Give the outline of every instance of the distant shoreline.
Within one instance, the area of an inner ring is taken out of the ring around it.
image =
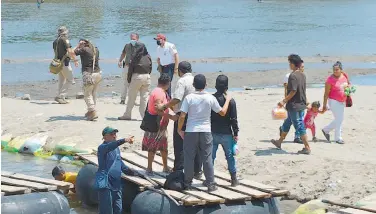
[[[286,56],[272,57],[212,57],[196,58],[192,58],[180,59],[194,63],[286,63],[288,53]],[[339,56],[328,56],[317,54],[313,56],[302,56],[304,62],[311,63],[329,63],[339,61],[346,63],[362,62],[365,63],[376,63],[376,54],[371,55]],[[37,59],[31,58],[2,58],[1,64],[13,64],[32,62],[48,62],[52,59],[48,59],[38,58]],[[108,63],[117,63],[119,58],[100,58],[101,62]],[[155,59],[153,59],[153,63],[156,63]]]
[[[207,88],[215,88],[215,80],[218,75],[223,74],[229,76],[229,88],[258,87],[274,86],[283,84],[284,77],[288,71],[287,69],[281,69],[277,70],[272,70],[253,72],[206,72],[202,73],[207,77]],[[17,94],[30,94],[33,99],[52,99],[56,96],[57,90],[57,76],[52,76],[53,80],[41,81],[20,82],[14,83],[2,83],[1,88],[2,92],[1,96],[10,97],[16,97]],[[108,75],[104,74],[102,83],[98,91],[99,95],[108,94],[115,94],[115,96],[120,96],[124,82],[122,75]],[[331,73],[329,63],[328,68],[322,69],[312,69],[306,67],[305,72],[308,84],[323,84],[325,80]],[[376,74],[376,68],[370,69],[344,69],[349,74],[350,78],[354,76],[363,75]],[[76,78],[76,84],[70,87],[68,94],[69,97],[74,98],[77,93],[82,91],[82,82],[80,78]],[[154,70],[151,75],[152,80],[151,89],[155,87],[159,74]],[[173,88],[178,78],[178,77],[174,76],[172,86]]]

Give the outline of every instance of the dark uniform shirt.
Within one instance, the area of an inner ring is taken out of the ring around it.
[[[129,168],[125,165],[121,158],[120,151],[118,147],[119,146],[125,142],[125,138],[120,140],[112,142],[103,142],[98,148],[98,171],[104,170],[108,172],[108,176],[109,188],[112,190],[116,191],[121,189],[121,172],[125,173]]]
[[[237,115],[236,101],[232,98],[229,104],[228,110],[225,116],[222,116],[217,113],[216,114],[213,110],[211,113],[211,129],[212,133],[221,134],[226,134],[236,136],[238,136],[239,128],[238,126]],[[225,103],[226,100],[223,94],[218,92],[212,95],[217,99],[217,100],[220,106],[223,107]]]
[[[63,36],[64,37],[58,37],[53,43],[53,49],[57,48],[57,58],[61,60],[63,57],[63,56],[67,55],[67,49],[72,47],[67,37]],[[68,56],[66,61],[69,63],[69,56]]]
[[[99,62],[99,51],[97,47],[96,48],[96,53],[94,71],[93,70],[93,58],[94,54],[92,49],[90,47],[86,46],[84,47],[75,49],[75,51],[74,51],[77,56],[80,56],[81,60],[82,68],[82,72],[96,73],[100,72]]]

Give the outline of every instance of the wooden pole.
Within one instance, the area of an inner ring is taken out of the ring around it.
[[[162,188],[160,188],[160,189],[165,196],[166,196],[178,206],[180,206],[180,203],[179,203],[171,196]],[[149,182],[155,186],[159,186],[159,185],[147,176],[146,175],[142,175],[139,173],[137,173],[139,176],[144,178],[149,181]],[[154,188],[147,187],[148,189],[150,188],[150,189],[159,193],[161,192],[159,192]]]
[[[356,209],[365,211],[369,212],[376,213],[376,210],[367,208],[359,207],[358,207],[351,205],[343,204],[327,200],[323,199],[322,202],[325,203],[329,204],[343,207]]]

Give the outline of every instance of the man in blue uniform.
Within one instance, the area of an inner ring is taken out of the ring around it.
[[[98,147],[98,173],[96,178],[98,182],[99,179],[106,181],[99,188],[99,214],[121,214],[122,210],[121,174],[122,173],[129,175],[135,175],[135,172],[125,165],[121,158],[120,153],[119,146],[127,142],[133,145],[133,136],[127,139],[116,140],[117,138],[116,133],[117,135],[118,130],[110,127],[106,127],[102,132],[104,142]],[[104,175],[108,177],[108,179],[103,179]]]

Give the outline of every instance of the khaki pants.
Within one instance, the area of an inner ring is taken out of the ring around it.
[[[128,89],[129,85],[127,80],[128,68],[130,67],[126,66],[123,69],[123,78],[124,84],[123,88],[124,87],[121,94],[121,100],[126,100]]]
[[[126,112],[124,113],[124,117],[131,118],[131,115],[133,107],[134,107],[138,92],[140,92],[140,104],[139,109],[141,117],[143,118],[145,112],[147,100],[149,93],[149,88],[151,83],[151,79],[150,74],[138,74],[136,73],[132,75],[131,82],[129,85],[128,94],[128,99],[127,103]]]
[[[62,71],[59,72],[58,77],[58,93],[57,97],[62,98],[60,99],[65,99],[67,91],[71,83],[72,85],[74,81],[72,69],[70,65],[67,66],[63,66],[63,67]]]
[[[100,82],[102,79],[101,72],[99,73],[93,73],[92,76],[94,83],[95,84],[91,85],[84,86],[84,99],[87,105],[88,112],[89,111],[94,111],[96,106],[97,92],[98,87]]]

